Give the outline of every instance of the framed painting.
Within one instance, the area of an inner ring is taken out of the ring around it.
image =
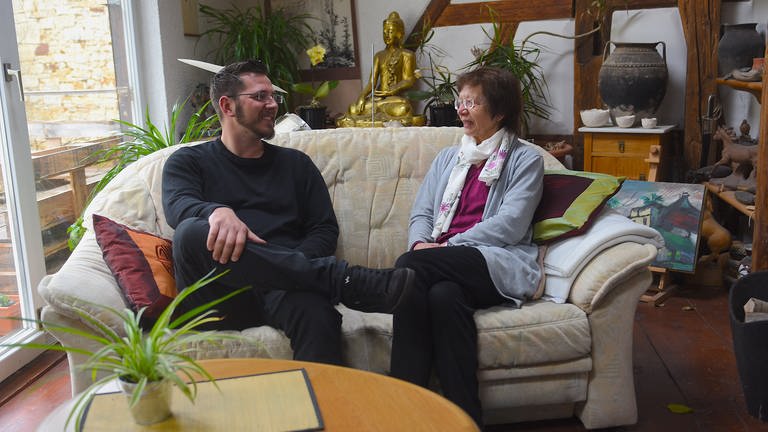
[[[307,22],[312,29],[315,38],[314,43],[322,45],[326,50],[325,61],[310,70],[310,66],[308,56],[300,56],[301,76],[303,80],[315,80],[319,81],[335,79],[359,79],[360,75],[356,20],[355,0],[268,0],[271,10],[282,9],[291,14],[304,14],[310,17]]]
[[[676,271],[693,273],[697,262],[699,233],[702,221],[702,208],[706,191],[704,185],[696,184],[653,182],[626,180],[619,191],[605,204],[634,221],[655,228],[664,238],[665,246],[661,249],[652,265]]]

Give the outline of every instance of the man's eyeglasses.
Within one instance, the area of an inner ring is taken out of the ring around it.
[[[247,96],[253,100],[264,103],[268,102],[269,100],[273,100],[275,103],[280,104],[284,101],[284,96],[279,93],[270,93],[266,91],[258,91],[260,92],[246,93],[241,93],[236,96]]]
[[[476,102],[474,98],[470,99],[456,99],[454,102],[455,109],[458,111],[463,107],[469,110],[473,109],[474,107],[478,105],[482,105],[481,103],[477,102]]]

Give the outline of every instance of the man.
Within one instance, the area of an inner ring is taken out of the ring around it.
[[[240,329],[267,324],[283,330],[290,339],[295,359],[341,364],[341,316],[332,305],[340,302],[361,311],[391,313],[413,284],[414,275],[411,269],[376,270],[353,266],[332,256],[336,248],[338,227],[328,192],[321,174],[307,155],[296,150],[274,146],[264,141],[274,135],[275,118],[282,95],[275,93],[265,65],[259,61],[244,61],[227,66],[211,79],[210,97],[222,125],[222,137],[206,143],[179,149],[165,163],[163,175],[163,205],[168,223],[176,229],[173,241],[174,268],[178,288],[182,290],[214,268],[230,272],[190,298],[183,308],[188,309],[220,297],[225,293],[249,285],[254,288],[216,307],[224,320],[214,323],[216,329]]]

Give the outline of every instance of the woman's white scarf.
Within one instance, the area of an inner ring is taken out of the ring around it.
[[[489,138],[478,144],[475,139],[467,135],[463,135],[455,166],[454,164],[445,190],[440,205],[431,238],[436,239],[443,233],[448,231],[456,211],[463,187],[470,167],[474,164],[484,161],[486,162],[478,178],[490,187],[499,177],[511,144],[516,136],[502,128]]]

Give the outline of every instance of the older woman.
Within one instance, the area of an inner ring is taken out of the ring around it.
[[[418,193],[411,213],[409,239],[411,250],[397,260],[396,266],[413,268],[418,278],[413,292],[395,311],[390,375],[426,387],[434,364],[444,395],[465,410],[481,426],[482,412],[478,392],[477,332],[473,316],[475,310],[502,304],[517,307],[534,294],[542,273],[537,263],[538,248],[532,243],[532,217],[542,195],[543,160],[536,150],[518,140],[522,107],[519,81],[509,71],[493,68],[481,68],[462,75],[457,82],[459,97],[455,104],[465,132],[460,145],[444,149],[436,157]]]

